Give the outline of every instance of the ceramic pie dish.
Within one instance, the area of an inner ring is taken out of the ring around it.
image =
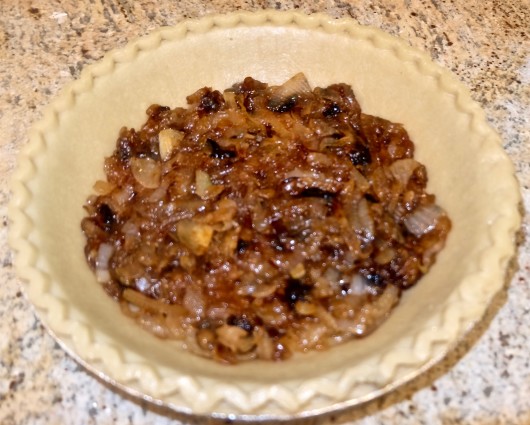
[[[455,78],[401,40],[348,20],[335,20],[326,16],[266,11],[208,17],[161,29],[110,54],[90,67],[49,106],[43,119],[32,130],[29,143],[23,150],[13,182],[10,242],[16,253],[16,267],[38,316],[69,354],[105,380],[135,395],[179,412],[210,417],[251,420],[283,419],[310,416],[359,404],[391,390],[426,370],[450,351],[481,318],[491,300],[504,284],[507,268],[515,250],[515,237],[520,225],[519,192],[513,167],[502,149],[498,135],[487,125],[484,113]],[[427,166],[430,192],[437,194],[437,202],[448,212],[454,226],[434,268],[412,289],[407,291],[390,318],[373,335],[321,352],[301,355],[283,362],[252,362],[226,366],[181,350],[176,343],[159,339],[138,328],[101,289],[87,265],[83,251],[85,241],[80,228],[84,203],[95,181],[103,177],[103,159],[112,153],[120,127],[137,127],[145,121],[145,110],[152,102],[173,107],[185,104],[185,96],[204,86],[223,89],[248,76],[276,85],[302,70],[314,87],[339,82],[351,84],[364,112],[404,124],[416,146],[416,158]]]

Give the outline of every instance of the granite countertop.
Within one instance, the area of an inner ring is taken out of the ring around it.
[[[526,0],[290,0],[282,1],[250,0],[213,1],[190,0],[177,1],[161,0],[65,0],[58,2],[19,0],[15,2],[0,1],[0,356],[0,423],[4,425],[19,424],[106,424],[175,423],[175,419],[166,417],[146,406],[118,394],[85,371],[66,355],[42,327],[22,293],[12,265],[13,255],[7,245],[9,184],[19,150],[28,140],[28,127],[41,117],[45,107],[65,84],[78,77],[82,67],[99,59],[107,51],[160,26],[176,24],[184,19],[234,10],[295,9],[306,12],[325,12],[334,17],[350,17],[361,23],[375,26],[406,39],[412,45],[429,53],[433,60],[454,72],[482,105],[491,124],[501,135],[507,152],[514,162],[521,185],[526,210],[530,209],[530,3]],[[519,266],[504,295],[500,296],[484,323],[459,350],[421,378],[391,394],[336,419],[357,424],[530,424],[530,243],[527,239],[520,248],[518,260]],[[529,230],[528,216],[523,225],[524,234]]]

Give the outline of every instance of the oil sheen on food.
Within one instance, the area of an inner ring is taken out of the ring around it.
[[[435,196],[426,192],[427,169],[413,158],[414,146],[402,125],[362,113],[351,87],[341,83],[313,89],[301,72],[280,86],[271,86],[248,77],[222,92],[204,87],[187,97],[187,108],[152,105],[147,111],[147,121],[139,130],[124,128],[120,131],[113,155],[105,160],[106,181],[97,181],[85,206],[87,213],[81,224],[86,238],[85,256],[106,292],[120,303],[122,311],[158,337],[182,340],[189,351],[223,362],[233,363],[255,359],[284,361],[297,352],[327,349],[346,340],[369,335],[386,319],[399,301],[402,291],[414,285],[432,267],[452,225],[444,210],[435,203]]]

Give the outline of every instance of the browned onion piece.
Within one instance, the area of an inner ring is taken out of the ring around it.
[[[444,214],[443,210],[439,207],[435,205],[428,205],[426,206],[421,206],[414,210],[412,214],[405,218],[404,222],[407,229],[409,231],[417,237],[420,237],[431,231],[435,228],[439,218]]]
[[[193,254],[200,255],[206,253],[213,237],[213,228],[206,224],[198,223],[192,220],[183,220],[177,223],[177,232],[178,238],[183,245],[190,249]]]
[[[154,160],[149,158],[133,158],[131,161],[131,167],[132,173],[134,177],[140,184],[146,188],[154,189],[158,187],[160,182],[160,175],[161,173],[160,164]]]
[[[294,98],[301,96],[306,96],[310,95],[312,91],[308,81],[303,73],[298,73],[290,79],[280,86],[273,88],[270,100],[271,105],[274,107],[279,107]]]
[[[405,158],[393,162],[389,168],[395,178],[404,186],[406,186],[414,171],[417,167],[421,165],[415,160],[411,158]]]
[[[180,144],[184,138],[184,133],[170,128],[159,131],[159,151],[161,159],[164,161],[168,160],[175,149],[177,149]]]
[[[179,305],[171,305],[158,300],[153,299],[148,297],[144,295],[139,292],[132,289],[126,288],[123,292],[123,299],[142,309],[151,311],[152,312],[181,315],[185,313],[185,310]]]

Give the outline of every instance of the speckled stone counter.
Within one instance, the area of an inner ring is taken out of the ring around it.
[[[4,425],[21,424],[170,424],[178,421],[115,392],[86,372],[64,353],[39,323],[22,293],[12,265],[12,253],[7,245],[9,182],[20,148],[26,143],[29,126],[40,118],[45,107],[64,85],[78,76],[83,66],[99,59],[107,51],[162,25],[172,25],[184,19],[237,10],[296,9],[306,12],[325,12],[334,17],[350,17],[361,23],[375,26],[406,39],[413,46],[428,52],[434,60],[454,72],[483,106],[492,125],[502,136],[505,148],[516,165],[526,209],[530,209],[530,4],[528,0],[363,0],[213,1],[91,0],[48,2],[20,0],[0,2],[0,423]],[[334,419],[335,421],[367,425],[380,424],[530,424],[530,243],[527,239],[520,248],[518,269],[504,294],[499,297],[484,322],[455,353],[421,378],[385,397]],[[528,233],[530,222],[526,217],[523,232]]]

